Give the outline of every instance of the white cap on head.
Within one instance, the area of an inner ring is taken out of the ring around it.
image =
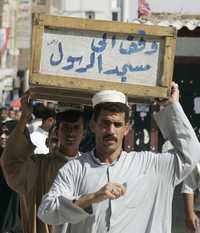
[[[92,98],[92,106],[94,107],[98,104],[108,102],[116,102],[124,104],[128,106],[128,101],[126,95],[121,92],[114,90],[102,90],[104,91],[100,91],[95,94]]]

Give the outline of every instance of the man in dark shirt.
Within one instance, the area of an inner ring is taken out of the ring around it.
[[[0,165],[0,197],[1,195],[0,204],[1,208],[0,209],[0,232],[3,233],[22,233],[22,230],[20,221],[19,210],[19,195],[11,189],[8,186],[4,178],[2,170]],[[0,154],[1,156],[3,150],[5,147],[7,143],[7,141],[12,130],[15,126],[16,125],[16,121],[14,120],[10,120],[5,122],[0,125]]]

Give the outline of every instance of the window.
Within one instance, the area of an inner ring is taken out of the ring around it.
[[[95,19],[95,12],[93,11],[87,11],[85,14],[86,18],[89,19]]]
[[[118,12],[112,12],[112,21],[118,21],[119,19]]]

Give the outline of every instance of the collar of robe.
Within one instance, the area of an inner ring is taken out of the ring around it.
[[[124,154],[124,153],[122,150],[121,152],[117,159],[115,160],[110,164],[106,163],[107,162],[103,162],[97,157],[96,153],[96,149],[95,149],[91,151],[91,156],[94,162],[100,165],[113,166],[119,161],[120,161],[122,157]]]
[[[77,156],[72,157],[68,156],[65,154],[58,151],[55,153],[55,156],[57,156],[66,161],[67,162],[76,158],[80,156],[82,154],[79,152],[75,155]]]

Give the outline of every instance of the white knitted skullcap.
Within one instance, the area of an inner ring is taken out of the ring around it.
[[[126,95],[121,92],[113,90],[102,90],[104,91],[100,91],[95,94],[92,98],[92,106],[94,107],[98,104],[108,102],[115,102],[122,103],[128,106],[128,103]]]

